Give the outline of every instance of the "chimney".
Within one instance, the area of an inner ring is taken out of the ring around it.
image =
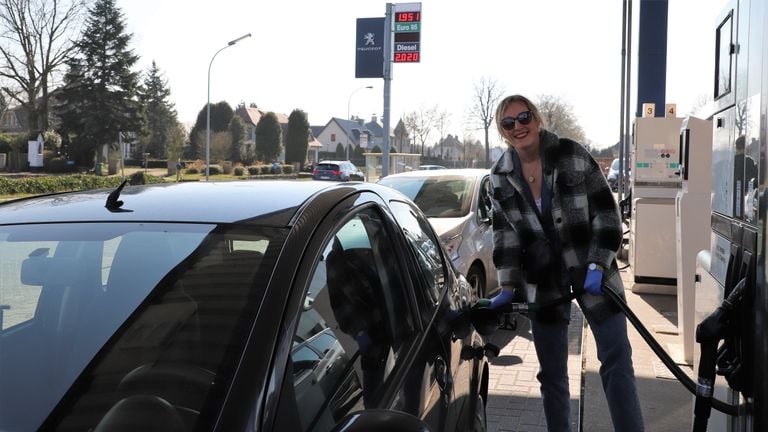
[[[377,123],[377,116],[374,112],[374,114],[372,114],[372,120],[370,120],[374,123]]]
[[[358,118],[356,119],[359,125],[362,126],[364,125],[364,120],[362,118]]]

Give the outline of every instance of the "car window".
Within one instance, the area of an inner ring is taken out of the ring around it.
[[[383,390],[398,365],[398,360],[407,350],[414,339],[416,328],[400,274],[396,266],[395,250],[387,234],[380,214],[371,208],[353,216],[338,229],[324,247],[321,258],[315,263],[312,278],[303,303],[303,309],[294,340],[303,341],[321,355],[320,360],[313,366],[313,378],[309,380],[296,374],[295,369],[307,366],[297,352],[292,353],[290,366],[294,369],[294,400],[280,403],[296,403],[303,431],[326,431],[350,411],[376,406]]]
[[[416,216],[416,211],[407,203],[396,201],[390,201],[390,207],[418,261],[418,265],[427,290],[425,296],[428,303],[432,305],[436,303],[444,286],[446,269],[440,249],[439,242],[428,222]]]
[[[481,180],[481,184],[478,190],[479,195],[478,198],[478,217],[481,219],[491,218],[491,195],[490,182],[489,177],[485,177]]]
[[[419,177],[409,176],[399,177],[393,176],[382,179],[379,183],[398,190],[412,200],[424,213],[428,217],[462,217],[469,213],[470,209],[474,177],[457,176],[435,176]]]
[[[0,393],[0,430],[94,430],[107,413],[138,395],[160,398],[174,406],[190,429],[206,430],[223,401],[251,325],[256,312],[285,234],[285,230],[230,227],[202,224],[116,223],[112,224],[54,224],[0,227],[0,304],[6,305],[0,326],[0,388],[26,390]]]

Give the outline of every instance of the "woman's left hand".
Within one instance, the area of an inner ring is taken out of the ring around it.
[[[602,295],[602,283],[603,271],[596,269],[591,269],[587,271],[586,277],[584,283],[584,290],[593,295]]]

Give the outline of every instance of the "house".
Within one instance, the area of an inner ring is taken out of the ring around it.
[[[372,142],[374,137],[372,132],[366,127],[362,119],[349,120],[333,117],[329,121],[320,131],[317,138],[322,145],[320,152],[335,152],[338,145],[340,144],[344,147],[350,147],[350,151],[358,146],[367,151],[371,149],[375,146]]]
[[[17,107],[9,108],[2,113],[2,117],[0,117],[0,133],[6,133],[13,134],[27,132],[27,110],[20,106],[15,106]]]
[[[335,152],[338,144],[347,145],[354,147],[359,146],[365,151],[372,151],[377,145],[380,149],[383,145],[384,128],[378,121],[377,115],[373,115],[370,122],[365,123],[363,119],[358,118],[351,120],[347,120],[333,117],[325,126],[313,126],[313,132],[323,146],[321,152]],[[407,130],[401,119],[395,128],[394,133],[390,132],[389,140],[390,146],[398,151],[409,148],[410,140]]]

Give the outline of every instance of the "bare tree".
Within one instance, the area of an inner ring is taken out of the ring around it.
[[[85,0],[0,0],[0,58],[0,76],[8,79],[14,83],[17,88],[3,87],[2,92],[11,99],[19,103],[28,112],[28,131],[34,133],[47,129],[49,125],[49,92],[56,77],[55,74],[70,56],[74,48],[73,40],[82,18],[81,12],[84,10]]]
[[[572,106],[561,98],[557,96],[549,95],[539,95],[536,102],[535,102],[544,121],[544,127],[550,131],[561,137],[569,138],[583,144],[585,140],[585,134],[574,114]]]
[[[443,156],[443,142],[445,138],[446,134],[445,133],[450,121],[450,113],[445,110],[440,110],[442,111],[436,112],[435,119],[435,125],[437,129],[440,134],[439,140],[440,150],[440,158],[444,157]]]
[[[489,129],[493,123],[494,119],[496,106],[501,99],[503,94],[503,90],[496,80],[488,77],[484,77],[474,84],[474,92],[469,114],[469,121],[478,125],[484,130],[485,146],[485,159],[486,167],[490,167],[490,158]]]
[[[410,132],[413,137],[417,140],[417,144],[420,144],[420,154],[424,156],[424,148],[425,144],[435,125],[437,109],[436,106],[425,110],[423,109],[406,114],[403,120],[406,127]]]

